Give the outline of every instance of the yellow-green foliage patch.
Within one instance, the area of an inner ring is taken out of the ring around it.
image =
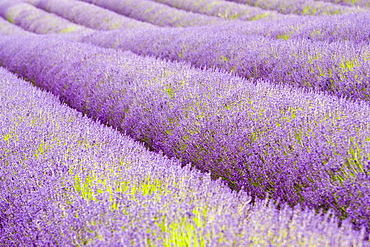
[[[68,33],[72,32],[76,30],[76,27],[68,27],[70,28],[66,28],[59,31],[59,33]]]

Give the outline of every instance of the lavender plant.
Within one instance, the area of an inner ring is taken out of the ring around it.
[[[22,28],[28,31],[42,34],[45,33],[68,33],[70,32],[83,33],[85,34],[91,31],[90,29],[84,27],[70,22],[64,19],[57,16],[38,9],[30,4],[21,1],[5,0],[0,1],[0,15],[11,23],[13,23]]]
[[[61,1],[57,0],[48,1],[40,0],[30,0],[29,2],[36,7],[55,14],[71,21],[78,24],[94,29],[103,30],[108,30],[124,28],[128,29],[139,28],[152,28],[155,26],[148,23],[143,22],[120,15],[108,10],[99,7],[94,5],[74,0],[65,0]],[[93,16],[95,18],[90,18]]]
[[[225,1],[221,0],[203,0],[199,1],[191,0],[187,1],[175,0],[151,0],[160,3],[166,4],[172,7],[206,15],[215,16],[221,17],[228,20],[235,20],[235,19],[244,21],[267,20],[274,20],[284,18],[288,18],[280,14],[275,11],[267,11],[260,8]]]
[[[141,21],[148,22],[154,24],[158,26],[171,27],[178,27],[199,26],[206,25],[219,24],[224,22],[221,18],[201,15],[199,14],[176,9],[163,4],[157,3],[147,0],[108,0],[104,1],[90,0],[80,0],[89,3],[114,11],[118,13]]]
[[[351,14],[335,17],[307,18],[300,17],[298,18],[290,18],[269,22],[266,21],[262,22],[226,22],[222,25],[218,25],[215,27],[209,27],[194,30],[190,35],[198,36],[199,33],[213,31],[211,32],[220,31],[225,32],[227,36],[230,32],[242,35],[260,35],[276,39],[292,39],[296,38],[303,39],[309,39],[313,41],[321,41],[332,42],[344,40],[349,40],[356,43],[368,42],[369,20],[369,15],[366,13],[360,13],[358,14]]]
[[[233,2],[250,5],[256,7],[268,10],[273,10],[283,14],[311,15],[315,16],[318,15],[333,15],[349,13],[354,13],[363,12],[366,10],[361,8],[348,6],[344,6],[338,5],[334,3],[322,1],[308,0],[262,0],[226,0]]]
[[[203,246],[264,245],[269,244],[303,246],[307,245],[368,246],[368,242],[363,241],[365,233],[353,231],[350,223],[346,221],[338,228],[338,220],[328,215],[316,215],[313,210],[284,207],[279,210],[269,201],[256,200],[255,204],[251,204],[251,198],[244,192],[234,193],[220,181],[211,180],[209,174],[203,174],[188,167],[182,168],[180,162],[146,150],[143,146],[113,129],[102,125],[59,103],[57,97],[38,89],[0,68],[0,124],[0,179],[0,243],[9,246],[102,246],[163,246],[182,245]]]
[[[213,178],[221,177],[234,189],[243,189],[262,199],[268,192],[270,197],[293,206],[298,204],[319,210],[333,210],[340,219],[348,218],[358,227],[368,227],[370,211],[366,206],[370,204],[368,179],[369,169],[369,130],[368,105],[362,102],[355,103],[327,95],[304,91],[287,86],[278,86],[260,81],[256,84],[221,72],[193,69],[190,65],[140,57],[131,53],[99,48],[89,45],[44,37],[1,37],[0,42],[0,62],[10,70],[27,78],[35,84],[58,95],[72,107],[90,116],[129,134],[133,138],[144,142],[151,149],[179,159],[185,164],[190,162],[200,170],[210,172]]]
[[[368,1],[364,0],[322,0],[320,1],[328,2],[345,6],[357,6],[365,8],[370,8],[370,3]]]
[[[4,19],[0,17],[0,32],[3,34],[15,34],[19,35],[26,34],[33,34],[24,30],[16,25],[10,23]]]
[[[369,40],[370,22],[368,13],[360,13],[356,14],[349,14],[338,16],[306,17],[298,17],[272,21],[246,22],[232,21],[234,22],[226,22],[222,25],[201,27],[195,27],[182,30],[171,30],[177,33],[177,39],[183,39],[185,35],[192,36],[203,36],[208,32],[217,35],[228,35],[231,33],[234,35],[240,35],[244,36],[249,35],[262,36],[275,39],[287,40],[296,39],[305,39],[313,41],[321,41],[331,43],[341,41],[350,41],[357,44],[368,43]],[[167,41],[170,47],[171,38]],[[113,38],[116,34],[111,34]]]
[[[84,37],[81,41],[117,49],[129,50],[142,55],[149,55],[171,60],[186,61],[199,68],[205,67],[218,68],[249,79],[262,79],[277,83],[281,83],[318,91],[324,91],[332,95],[354,99],[369,100],[369,88],[365,82],[369,79],[370,64],[369,55],[369,47],[367,43],[356,44],[352,42],[314,42],[309,40],[296,38],[292,39],[283,35],[278,40],[255,35],[246,35],[232,34],[227,31],[219,31],[221,27],[210,32],[209,28],[207,33],[204,29],[188,29],[184,30],[162,29],[154,33],[143,30],[132,31],[128,34],[119,32],[101,34],[95,33]]]

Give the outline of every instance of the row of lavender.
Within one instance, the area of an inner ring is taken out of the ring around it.
[[[114,47],[121,49],[130,50],[143,55],[149,55],[176,60],[184,60],[200,67],[204,66],[222,68],[248,78],[258,78],[303,87],[327,91],[334,95],[369,100],[369,91],[367,85],[362,82],[369,78],[369,58],[367,40],[366,23],[370,23],[369,18],[365,13],[361,15],[350,15],[338,18],[339,22],[333,27],[332,19],[320,20],[321,25],[317,26],[318,20],[311,20],[310,25],[306,25],[292,35],[293,28],[287,20],[279,24],[290,28],[281,29],[269,26],[269,30],[279,30],[278,33],[272,34],[260,28],[256,36],[245,36],[245,32],[256,33],[242,25],[231,24],[221,28],[228,31],[220,32],[220,26],[215,27],[213,32],[206,32],[202,29],[161,29],[154,32],[149,32],[145,29],[139,29],[128,33],[119,31],[103,34],[98,32],[82,40],[107,47]],[[56,9],[58,13],[68,17],[70,12],[66,12],[74,1],[59,2],[59,5],[52,2],[48,5],[40,0],[38,6],[49,6],[48,10]],[[93,23],[89,23],[88,18],[82,18],[77,22],[94,28]],[[330,38],[333,43],[313,43],[319,36],[321,41]],[[350,42],[339,42],[350,36],[351,40],[366,43],[354,44]],[[311,30],[327,30],[326,34],[319,35]],[[274,40],[262,36],[277,37],[281,39]],[[238,30],[236,34],[230,35],[231,29]],[[221,42],[225,44],[221,47],[214,45]],[[80,11],[75,16],[82,12],[82,7],[87,7],[82,3]],[[294,26],[303,26],[303,22],[301,22]],[[357,30],[358,35],[354,35],[353,30]],[[362,22],[363,26],[360,30],[358,27]],[[307,36],[311,39],[306,41]],[[100,25],[94,27],[99,29]],[[342,27],[347,24],[347,28]]]
[[[365,8],[369,8],[370,6],[369,2],[366,0],[319,0],[321,1],[313,0],[302,0],[304,1],[296,0],[226,0],[229,1],[234,2],[242,4],[246,4],[264,9],[277,11],[283,14],[313,15],[328,15],[341,14],[353,12],[359,12],[362,10],[358,7]]]
[[[368,43],[369,19],[368,13],[341,16],[334,20],[330,18],[307,18],[299,21],[295,18],[287,18],[278,23],[260,22],[247,25],[232,23],[224,26],[208,27],[182,30],[166,29],[158,30],[154,33],[143,30],[139,30],[124,34],[120,32],[104,33],[106,34],[96,33],[83,39],[83,41],[102,46],[134,51],[137,54],[154,56],[174,60],[187,61],[198,67],[205,67],[221,68],[243,77],[268,80],[291,85],[325,91],[337,96],[368,100],[370,93],[367,85],[362,82],[369,79],[370,64]],[[225,5],[225,2],[205,0],[201,3],[189,1],[183,1],[179,3],[171,1],[171,5],[194,11],[199,8],[205,8],[209,5],[216,8],[217,4]],[[105,1],[104,6],[114,10],[114,2]],[[90,2],[103,6],[100,0]],[[326,43],[316,43],[317,39]],[[270,40],[271,37],[278,40]]]
[[[50,12],[58,15],[75,23],[91,28],[101,30],[123,29],[146,28],[151,28],[155,27],[154,25],[124,16],[117,14],[114,12],[103,9],[91,4],[87,4],[83,2],[72,0],[66,0],[62,1],[52,0],[45,1],[39,0],[30,0],[26,3],[31,4],[39,9],[38,11],[41,12],[45,11],[50,13]],[[33,8],[34,11],[37,8]],[[95,18],[90,18],[93,16]]]
[[[151,0],[153,1],[166,4],[173,7],[208,15],[224,15],[230,18],[235,18],[245,20],[249,20],[246,17],[248,13],[254,13],[258,10],[263,13],[259,15],[264,18],[271,15],[273,10],[286,15],[290,14],[301,15],[332,15],[350,13],[356,13],[363,12],[366,10],[356,7],[342,6],[332,3],[326,3],[322,1],[306,0],[302,1],[292,0],[248,0],[190,0],[185,1],[179,0]],[[103,0],[84,0],[82,1],[99,2],[103,2]]]
[[[28,35],[33,35],[33,33],[27,31],[13,24],[12,24],[6,20],[1,17],[0,18],[0,30],[1,34],[5,35],[8,34]]]
[[[28,31],[36,33],[83,33],[85,34],[92,31],[92,30],[68,21],[53,14],[50,14],[44,11],[40,10],[29,4],[20,1],[14,0],[16,1],[0,1],[0,16],[7,20],[8,22],[13,23],[18,26]]]
[[[219,17],[228,20],[232,20],[236,19],[244,21],[253,21],[262,19],[265,20],[273,20],[285,18],[285,16],[274,11],[267,11],[259,8],[223,1],[214,1],[210,0],[196,1],[184,1],[184,6],[179,7],[172,4],[168,6],[168,2],[156,3],[160,1],[145,0],[141,0],[138,2],[146,2],[145,6],[146,5],[153,6],[166,6],[170,9],[167,10],[175,9],[184,10],[188,12],[192,12],[204,15],[209,16]],[[129,12],[130,8],[127,8],[128,3],[136,2],[132,0],[79,0],[86,2],[102,7],[106,8],[121,14],[126,15],[130,14]],[[189,6],[189,8],[183,7],[187,5]],[[173,10],[173,14],[177,14]]]
[[[351,41],[356,43],[367,42],[369,29],[369,18],[367,13],[360,14],[344,15],[336,17],[323,17],[319,18],[305,17],[294,17],[271,22],[266,21],[250,22],[229,22],[225,21],[214,27],[208,27],[197,29],[190,29],[195,33],[200,33],[205,30],[212,30],[212,33],[219,31],[242,35],[259,35],[271,38],[284,40],[297,38],[315,41],[335,42],[345,40]],[[137,21],[135,26],[129,26],[136,21],[134,20],[116,14],[111,11],[89,4],[73,0],[55,1],[28,0],[33,4],[39,8],[45,9],[79,24],[91,28],[101,30],[105,30],[123,27],[128,28],[133,27],[142,29],[149,28],[154,26]],[[1,8],[2,10],[1,15],[10,21],[30,31],[34,32],[47,33],[47,30],[39,31],[30,29],[30,26],[48,26],[46,22],[42,23],[36,23],[43,21],[46,12],[31,6],[30,4],[11,1],[3,1]],[[62,24],[68,28],[72,23],[64,19],[60,19],[55,15],[49,14],[46,19],[55,23],[61,20],[64,20]],[[171,16],[167,19],[177,19],[183,17],[170,11],[167,13]],[[33,15],[33,19],[25,18],[23,20],[21,14]],[[85,13],[87,9],[90,14],[94,13],[94,21]],[[181,35],[180,30],[184,31],[189,29],[178,29],[179,38]],[[175,25],[168,24],[164,26],[170,27]],[[158,15],[162,12],[158,12],[153,15]],[[202,21],[195,18],[198,23]],[[147,12],[146,16],[151,16]],[[190,17],[185,19],[195,19]]]
[[[246,246],[275,244],[294,246],[316,245],[325,246],[366,246],[363,233],[353,231],[350,222],[343,222],[339,229],[337,220],[327,215],[317,215],[311,210],[292,209],[287,207],[278,210],[268,201],[257,201],[252,206],[250,197],[244,193],[234,193],[219,181],[212,181],[209,176],[188,168],[181,168],[180,162],[148,151],[140,144],[112,129],[89,119],[59,102],[58,98],[33,86],[0,68],[0,161],[0,244],[8,246],[113,246],[231,246],[235,244]]]
[[[263,198],[268,192],[272,198],[293,205],[298,204],[324,210],[333,209],[340,219],[348,218],[358,226],[369,226],[370,211],[368,207],[370,203],[369,166],[369,105],[356,103],[322,94],[308,93],[286,86],[275,86],[261,81],[257,84],[223,73],[195,69],[186,64],[140,57],[129,52],[122,52],[54,38],[38,37],[2,36],[0,44],[0,61],[2,65],[24,77],[41,87],[58,95],[73,108],[129,134],[132,138],[145,142],[152,150],[163,151],[167,156],[180,158],[184,164],[190,162],[201,170],[211,172],[213,178],[223,177],[235,190],[243,188],[255,196]]]
[[[135,19],[151,23],[160,26],[168,26],[175,27],[200,25],[219,24],[226,23],[219,18],[206,16],[172,8],[166,5],[146,0],[134,1],[87,1],[134,19],[130,21],[107,10],[94,5],[72,0],[55,1],[35,0],[26,0],[30,3],[44,10],[55,13],[74,22],[96,29],[115,29],[121,27],[138,27],[142,28],[146,25],[135,23]],[[247,8],[239,4],[235,4],[224,2],[216,1],[216,3],[210,2],[205,6],[197,4],[197,7],[203,6],[205,9],[209,5],[218,9],[217,15],[224,18],[231,13],[236,16],[238,20],[253,19],[252,17],[246,17],[247,13],[255,18],[255,16],[269,16],[272,12],[267,14],[263,13],[258,13],[258,8]],[[364,12],[364,10],[352,11],[344,11],[343,9],[342,13]],[[294,23],[298,19],[290,17],[290,20]],[[281,16],[277,19],[283,19],[287,19],[286,16]],[[91,14],[94,14],[94,19],[90,18]]]
[[[158,29],[154,32],[148,32],[145,25],[139,25],[140,29],[123,32],[119,30],[105,33],[97,32],[75,39],[106,47],[114,47],[118,49],[130,50],[141,55],[150,55],[166,59],[187,61],[198,67],[212,67],[221,68],[243,77],[268,80],[291,85],[329,92],[333,95],[355,99],[369,100],[370,93],[367,84],[362,82],[369,79],[370,56],[368,43],[369,17],[365,14],[339,16],[333,25],[333,18],[314,19],[310,18],[299,21],[292,19],[272,23],[266,22],[258,22],[254,25],[238,24],[234,23],[230,24],[219,25],[212,28],[206,27],[187,29]],[[83,9],[89,6],[95,11],[102,11],[108,20],[114,21],[116,16],[112,13],[89,4],[81,3],[76,11],[67,11],[75,1],[53,2],[38,1],[37,5],[54,11],[80,24],[96,29],[105,29],[99,23],[107,23],[106,19],[96,17],[94,23],[86,16],[79,18],[83,13]],[[24,27],[35,26],[33,21],[26,20]],[[39,25],[43,31],[50,32],[43,25]],[[11,11],[4,11],[3,16],[7,17]],[[77,17],[72,18],[71,14]]]
[[[296,38],[303,39],[308,39],[314,41],[334,42],[343,40],[358,43],[368,42],[369,38],[368,34],[370,29],[368,12],[364,13],[340,15],[333,17],[301,17],[295,16],[273,21],[251,21],[247,22],[237,21],[228,21],[216,22],[203,28],[177,29],[182,31],[189,30],[194,30],[192,36],[207,29],[213,33],[220,31],[242,35],[259,35],[270,38],[287,40]],[[52,1],[36,0],[27,0],[32,4],[47,11],[52,12],[71,21],[93,29],[104,30],[114,29],[114,26],[103,27],[100,22],[117,22],[117,15],[111,11],[91,4],[73,0]],[[200,25],[204,25],[201,20],[191,16],[186,18],[178,14],[173,8],[168,10],[166,19],[171,20],[183,19],[189,21],[193,19]],[[125,5],[117,7],[116,5],[105,2],[110,9],[118,8],[128,12],[133,11]],[[145,16],[151,16],[149,18],[161,15],[162,11],[144,14],[134,17],[139,19]],[[174,27],[178,26],[170,21],[166,24],[161,24],[153,22],[156,26]],[[94,23],[89,16],[84,14],[84,9],[94,11]],[[11,9],[3,8],[3,16],[10,15]],[[125,28],[130,27],[124,24],[125,18],[118,24],[114,25],[118,27],[123,24]],[[155,26],[138,25],[136,28],[144,29]],[[25,7],[30,4],[23,4],[23,11],[29,11]],[[73,15],[68,11],[74,5]],[[57,18],[57,16],[49,15],[49,19]],[[184,23],[183,26],[190,26],[192,23]],[[24,20],[30,24],[34,20]],[[37,15],[36,10],[30,14]],[[140,8],[142,13],[144,8]],[[41,13],[45,11],[37,10]]]
[[[230,32],[225,26],[222,32],[218,26],[214,28],[202,28],[181,30],[177,29],[162,29],[155,32],[148,32],[144,30],[134,30],[129,33],[124,33],[117,31],[102,33],[93,33],[84,37],[80,41],[86,42],[105,47],[132,51],[141,55],[148,55],[170,60],[187,61],[197,67],[220,68],[231,72],[236,75],[252,79],[262,79],[318,91],[325,91],[333,95],[355,99],[370,100],[370,92],[369,87],[364,81],[370,80],[370,57],[368,40],[358,44],[350,41],[320,42],[299,38],[293,38],[288,40],[271,38],[260,35],[242,35]],[[366,23],[370,23],[368,16]],[[236,29],[238,25],[232,25]]]
[[[366,0],[321,0],[321,1],[333,3],[342,5],[347,6],[357,6],[361,7],[368,8],[370,7],[370,3]]]
[[[101,29],[105,30],[110,29],[116,29],[121,26],[127,28],[127,25],[117,25],[123,22],[119,18],[124,18],[131,20],[131,21],[124,20],[123,23],[128,23],[141,21],[141,25],[131,26],[138,28],[145,28],[145,23],[150,28],[149,22],[157,26],[171,26],[175,27],[194,26],[215,24],[224,22],[223,18],[211,17],[172,8],[166,5],[155,3],[148,0],[132,1],[133,0],[118,1],[114,3],[115,12],[87,3],[74,0],[66,0],[60,1],[54,0],[50,1],[44,0],[27,0],[27,2],[46,11],[55,13],[74,22],[91,27],[95,29]],[[116,21],[116,25],[111,25],[112,20]],[[91,13],[95,13],[93,18],[91,18]],[[107,26],[107,20],[109,20],[109,26]]]

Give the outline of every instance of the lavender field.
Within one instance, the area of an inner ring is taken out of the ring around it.
[[[0,246],[296,246],[370,246],[370,2],[363,0],[0,0]]]

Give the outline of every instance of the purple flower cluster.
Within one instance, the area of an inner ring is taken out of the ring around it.
[[[30,3],[36,7],[55,14],[71,21],[78,24],[94,29],[103,30],[108,30],[124,28],[126,29],[141,28],[151,28],[155,26],[153,25],[123,16],[111,11],[99,7],[95,5],[73,0],[29,0]]]
[[[368,183],[370,152],[368,137],[370,133],[369,105],[360,102],[356,103],[323,94],[308,92],[287,86],[278,86],[258,80],[257,84],[220,72],[195,69],[186,64],[141,57],[133,54],[49,37],[7,37],[0,38],[0,64],[26,78],[36,85],[54,93],[71,106],[91,117],[125,132],[135,139],[144,142],[151,149],[182,160],[183,164],[191,163],[202,171],[210,172],[213,178],[221,177],[234,189],[244,189],[254,196],[262,198],[268,193],[273,198],[293,206],[298,204],[319,210],[334,210],[336,216],[349,219],[358,226],[369,226],[370,187]]]
[[[87,33],[91,30],[84,27],[70,22],[53,14],[50,14],[35,7],[29,4],[19,0],[2,0],[0,3],[0,16],[6,19],[10,22],[28,31],[41,34],[48,33],[67,33],[71,32],[82,33]]]
[[[235,20],[235,19],[244,21],[267,20],[274,20],[284,18],[286,18],[286,16],[280,14],[275,11],[267,11],[260,8],[221,0],[190,0],[186,1],[178,0],[150,0],[157,2],[169,5],[169,6],[184,10],[202,14],[212,16],[217,16],[227,20]]]
[[[0,164],[0,244],[7,246],[161,246],[180,245],[205,246],[260,245],[274,245],[367,246],[364,232],[353,231],[350,221],[344,221],[338,228],[338,221],[329,214],[316,215],[312,210],[283,206],[279,211],[271,202],[256,199],[253,205],[250,196],[243,192],[235,193],[219,181],[211,180],[209,175],[181,166],[181,162],[146,150],[143,146],[113,129],[102,125],[59,103],[58,98],[33,86],[0,68]]]
[[[150,1],[151,0],[83,0],[79,0],[89,3],[111,10],[125,16],[136,19],[142,21],[151,23],[158,26],[169,27],[180,27],[197,26],[217,24],[223,23],[225,21],[223,19],[216,17],[212,17],[173,8],[166,5]]]
[[[369,47],[368,43],[355,43],[350,41],[320,42],[297,37],[290,39],[285,35],[280,35],[278,39],[256,35],[243,35],[231,33],[226,27],[221,31],[222,27],[215,27],[212,31],[205,32],[205,28],[200,27],[191,29],[180,30],[176,29],[161,29],[155,32],[148,32],[144,30],[134,30],[128,34],[117,31],[106,33],[94,33],[83,38],[82,41],[106,47],[125,50],[129,50],[141,55],[148,55],[171,60],[186,61],[199,68],[220,68],[249,79],[262,79],[277,83],[282,83],[317,91],[324,91],[334,96],[370,101],[368,84],[362,82],[370,79],[370,70]]]
[[[370,8],[370,4],[369,1],[365,0],[320,0],[320,1],[333,3],[335,4],[339,4],[345,6],[357,6],[366,8]]]
[[[33,34],[26,31],[16,25],[13,24],[7,21],[1,17],[0,18],[0,30],[1,34],[15,34],[19,35],[26,34]]]
[[[302,0],[248,0],[226,0],[229,1],[234,2],[242,4],[246,4],[268,10],[274,10],[280,13],[285,14],[310,15],[333,15],[349,13],[354,13],[363,12],[366,10],[357,7],[347,6],[342,6],[334,3],[334,1],[330,1]],[[335,1],[338,2],[338,0]]]
[[[348,14],[332,16],[322,16],[318,17],[304,16],[299,16],[273,21],[247,22],[243,24],[239,23],[229,23],[220,27],[220,30],[227,31],[241,35],[260,35],[276,39],[283,39],[285,40],[298,38],[299,39],[307,39],[313,41],[333,42],[342,41],[350,41],[356,43],[361,43],[365,42],[369,43],[370,21],[369,11],[364,13]]]
[[[222,0],[181,1],[151,0],[100,1],[96,0],[23,0],[0,0],[0,67],[0,89],[0,245],[11,246],[235,246],[308,246],[369,246],[370,220],[370,92],[368,85],[370,69],[369,36],[370,28],[369,11],[359,7],[346,7],[335,0],[331,4],[320,1],[300,1],[284,15],[280,13],[283,2],[278,0],[263,9]],[[334,16],[314,16],[338,11],[342,13]],[[340,1],[360,6],[362,1]],[[322,12],[314,10],[319,5],[323,6]],[[18,79],[10,71],[24,79]]]

